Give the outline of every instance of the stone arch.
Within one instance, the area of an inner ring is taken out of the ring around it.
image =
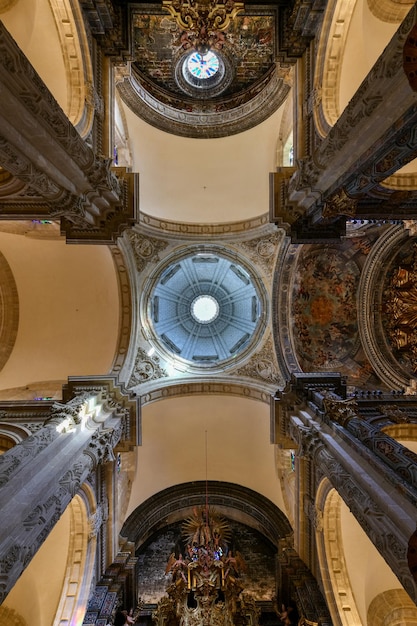
[[[408,11],[414,4],[414,2],[410,0],[368,0],[368,6],[372,14],[381,21],[395,23],[400,23],[405,17]]]
[[[382,428],[383,432],[392,438],[396,440],[407,441],[417,441],[417,425],[410,423],[401,423],[397,424],[393,424]]]
[[[417,625],[417,608],[406,592],[402,589],[391,589],[376,596],[369,605],[367,616],[367,622],[368,626],[402,626],[405,624],[412,626]]]
[[[75,623],[80,616],[85,614],[87,607],[91,585],[94,574],[94,566],[96,551],[96,538],[92,530],[91,518],[96,509],[96,499],[92,490],[88,485],[83,485],[78,494],[74,497],[69,506],[71,532],[67,560],[65,579],[53,626],[64,626],[73,621]]]
[[[94,96],[93,73],[87,37],[83,23],[83,16],[79,3],[71,0],[49,0],[56,25],[65,67],[68,86],[68,93],[67,116],[82,137],[84,138],[91,132],[95,111]]]
[[[19,322],[19,301],[16,283],[11,269],[5,257],[0,252],[0,370],[4,367],[12,352],[16,340]]]
[[[134,510],[128,518],[122,528],[121,533],[122,538],[134,544],[137,549],[156,531],[191,514],[193,507],[205,505],[206,487],[209,503],[221,513],[232,519],[239,521],[261,532],[276,546],[281,538],[291,535],[292,529],[285,515],[269,500],[260,494],[240,485],[219,481],[195,481],[174,486],[166,489],[149,498]]]
[[[380,308],[376,302],[378,291],[383,284],[384,275],[387,270],[389,262],[399,248],[409,238],[410,233],[401,225],[391,227],[383,234],[367,257],[360,279],[358,291],[358,301],[360,305],[358,309],[358,325],[361,343],[367,358],[373,365],[374,370],[383,383],[390,389],[405,389],[409,384],[409,377],[404,369],[400,369],[400,365],[394,358],[392,354],[382,341],[380,335],[382,326]]]
[[[316,69],[314,88],[314,117],[316,128],[321,137],[325,137],[340,116],[339,101],[338,97],[341,77],[343,55],[356,0],[345,0],[341,3],[337,0],[331,0],[328,4],[325,15],[317,52]]]
[[[316,537],[318,556],[325,596],[334,625],[344,626],[361,623],[359,614],[354,597],[344,556],[343,540],[340,515],[341,503],[341,498],[326,477],[319,485],[316,498],[316,510],[319,521],[316,531]]]
[[[164,383],[164,379],[159,379],[159,385],[148,391],[141,396],[141,405],[144,406],[156,401],[170,399],[175,397],[196,395],[213,394],[219,395],[220,394],[243,397],[247,399],[254,400],[269,404],[271,395],[270,391],[255,384],[249,380],[241,383],[233,381],[196,382],[176,383],[170,384]]]
[[[28,437],[32,434],[30,430],[24,426],[14,424],[10,423],[2,422],[0,428],[0,451],[3,452],[12,448],[19,443]]]

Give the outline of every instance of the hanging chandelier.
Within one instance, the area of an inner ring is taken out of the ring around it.
[[[162,4],[175,19],[178,25],[186,33],[182,43],[187,47],[193,47],[199,54],[204,55],[212,48],[221,49],[225,41],[224,31],[229,27],[230,23],[244,8],[244,3],[236,0],[162,0]]]

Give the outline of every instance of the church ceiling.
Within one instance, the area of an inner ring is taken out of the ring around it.
[[[233,379],[239,385],[252,384],[254,388],[274,388],[281,383],[282,377],[275,357],[270,325],[269,295],[272,272],[266,270],[273,267],[276,256],[282,243],[282,238],[272,233],[257,230],[246,238],[227,245],[223,242],[208,244],[205,237],[191,245],[180,240],[165,240],[132,230],[125,236],[123,248],[136,270],[132,278],[135,285],[137,306],[135,314],[140,331],[131,345],[122,375],[128,387],[144,394],[173,381],[196,380],[203,375],[227,376],[229,394]]]
[[[215,32],[208,45],[201,46],[195,38],[195,31],[185,30],[164,6],[143,3],[130,6],[128,11],[130,63],[119,71],[117,86],[123,100],[137,115],[149,123],[167,132],[190,137],[214,137],[227,136],[255,126],[276,111],[284,101],[290,88],[290,64],[278,61],[278,27],[279,15],[277,6],[268,5],[244,7],[231,21],[225,30]]]
[[[293,258],[290,295],[287,300],[277,291],[274,305],[281,328],[276,328],[276,342],[280,339],[282,348],[276,343],[278,353],[281,348],[294,355],[294,363],[287,359],[287,367],[293,371],[340,372],[351,386],[365,388],[392,387],[393,379],[401,387],[405,387],[417,369],[416,351],[417,303],[416,279],[417,251],[415,240],[402,229],[379,224],[366,223],[361,227],[352,227],[345,239],[336,245],[305,245],[295,253],[295,246],[290,246],[286,260]],[[278,312],[285,307],[294,324],[289,326]],[[287,337],[282,332],[286,326],[289,330]]]

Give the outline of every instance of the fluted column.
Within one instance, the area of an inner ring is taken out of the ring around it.
[[[53,403],[49,419],[35,433],[0,456],[0,604],[4,599],[18,578],[27,566],[83,483],[98,464],[114,460],[113,450],[127,431],[131,408],[116,400],[106,385],[96,386],[80,392],[66,403]]]

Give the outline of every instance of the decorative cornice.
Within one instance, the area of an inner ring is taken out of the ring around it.
[[[2,193],[3,217],[17,218],[49,215],[62,218],[61,225],[69,240],[83,242],[112,243],[124,228],[133,224],[137,216],[137,181],[134,175],[121,168],[111,169],[111,159],[98,157],[86,141],[81,138],[41,79],[2,24],[0,22],[0,52],[3,62],[0,67],[0,85],[4,85],[5,95],[3,99],[0,119],[2,131],[0,139],[0,166],[24,183],[23,197],[18,196],[17,213],[13,209],[13,202],[9,205],[8,200],[16,198],[16,192],[9,198]],[[35,162],[32,155],[42,153],[42,159]],[[18,205],[25,202],[26,210]]]
[[[159,98],[148,91],[145,84],[138,79],[136,75],[124,76],[116,85],[124,102],[135,114],[150,124],[166,132],[186,137],[211,138],[229,136],[249,129],[262,122],[275,112],[284,101],[288,94],[290,87],[282,77],[279,68],[274,68],[263,88],[256,92],[248,101],[231,108],[225,112],[216,110],[191,112],[183,109],[178,109],[170,104],[163,104]]]
[[[270,405],[271,392],[265,389],[265,385],[261,386],[252,384],[248,381],[244,381],[238,382],[229,378],[226,380],[200,380],[196,381],[188,380],[181,382],[176,381],[175,383],[166,385],[154,386],[150,389],[144,390],[141,396],[141,406],[158,401],[176,397],[192,395],[205,395],[210,394],[242,397],[246,399],[258,401]]]
[[[141,212],[139,228],[144,232],[148,232],[160,238],[162,232],[165,238],[182,239],[215,238],[221,239],[227,237],[230,242],[230,238],[237,239],[246,239],[252,237],[257,230],[265,230],[266,234],[271,232],[268,214],[264,214],[247,220],[242,221],[219,223],[196,223],[176,222],[160,219]]]

